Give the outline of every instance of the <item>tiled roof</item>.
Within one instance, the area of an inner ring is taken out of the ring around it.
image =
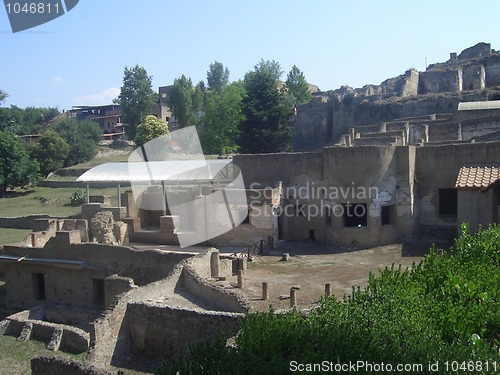
[[[483,189],[488,187],[500,179],[500,164],[492,164],[488,165],[473,165],[463,166],[460,170],[457,178],[455,188],[476,188]]]

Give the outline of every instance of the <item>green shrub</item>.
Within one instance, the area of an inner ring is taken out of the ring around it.
[[[325,361],[342,364],[360,361],[378,364],[423,364],[420,373],[436,373],[429,369],[429,363],[440,362],[439,373],[453,373],[451,367],[446,370],[445,361],[499,363],[500,337],[500,270],[499,266],[500,228],[495,225],[485,230],[480,230],[473,236],[465,225],[454,247],[440,256],[433,248],[422,262],[408,270],[393,267],[382,270],[379,276],[369,275],[369,285],[365,290],[355,289],[341,301],[333,297],[324,298],[318,307],[306,317],[295,310],[280,314],[274,312],[250,313],[242,323],[234,348],[225,347],[223,339],[212,345],[205,343],[191,347],[189,355],[176,361],[170,369],[163,368],[158,374],[229,374],[290,374],[290,361],[301,363],[321,363]],[[357,373],[372,373],[364,368]]]
[[[71,196],[70,201],[72,206],[79,206],[86,202],[87,198],[87,195],[85,190],[80,189],[76,189]]]

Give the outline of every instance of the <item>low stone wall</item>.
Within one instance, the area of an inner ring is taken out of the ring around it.
[[[237,294],[229,290],[223,288],[219,286],[207,279],[200,277],[192,267],[184,266],[182,273],[182,279],[183,285],[190,293],[199,298],[206,301],[215,306],[221,311],[243,313],[247,311],[249,307],[247,303]]]
[[[64,351],[77,354],[82,353],[87,351],[89,347],[89,334],[82,330],[74,327],[46,322],[45,321],[29,319],[23,319],[14,315],[6,318],[7,323],[4,335],[19,337],[25,326],[28,322],[32,324],[31,337],[38,339],[47,344],[51,341],[51,337],[56,329],[62,330],[62,339],[60,349]]]
[[[39,215],[34,214],[34,215],[23,216],[19,217],[0,217],[0,227],[4,228],[27,229],[32,229],[36,223],[36,220],[41,219],[47,219],[52,217],[46,214],[37,214]]]
[[[102,369],[99,369],[81,361],[76,361],[71,359],[51,356],[38,356],[31,359],[31,374],[34,375],[60,374],[69,375],[112,375],[112,373]]]
[[[129,303],[127,313],[129,319],[133,353],[147,358],[164,359],[169,359],[186,354],[189,345],[199,342],[204,342],[214,338],[218,335],[229,338],[235,335],[239,329],[239,320],[243,318],[243,314],[220,312],[165,306],[159,307],[152,304],[142,303]]]

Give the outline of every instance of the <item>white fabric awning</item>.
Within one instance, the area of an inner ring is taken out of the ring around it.
[[[177,160],[161,161],[139,162],[107,163],[94,167],[80,176],[76,181],[89,183],[94,182],[153,182],[170,181],[174,182],[191,181],[202,181],[213,180],[220,173],[218,180],[227,180],[231,178],[228,168],[224,171],[222,169],[226,167],[233,161],[229,159],[220,159],[216,160]]]

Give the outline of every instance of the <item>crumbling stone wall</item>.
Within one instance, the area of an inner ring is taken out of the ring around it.
[[[440,71],[431,71],[421,72],[419,76],[418,94],[421,95],[432,93],[451,92],[458,92],[462,91],[462,68],[456,70]]]
[[[158,356],[170,358],[177,353],[185,352],[188,343],[209,338],[218,330],[224,334],[233,334],[232,326],[237,328],[236,320],[243,316],[240,314],[226,313],[170,306],[168,300],[180,288],[186,288],[189,292],[201,287],[198,285],[189,290],[183,279],[184,268],[189,267],[191,278],[196,278],[198,283],[206,283],[205,278],[195,274],[198,269],[206,278],[211,272],[212,254],[219,251],[215,249],[210,249],[203,253],[183,261],[176,266],[167,278],[132,290],[121,295],[116,299],[114,305],[107,310],[101,317],[94,322],[91,331],[91,348],[87,357],[90,362],[99,366],[104,366],[114,362],[130,354],[131,350],[154,358]],[[206,302],[211,305],[223,304],[228,297],[228,293],[223,293],[223,289],[219,288],[219,295],[215,286],[210,296],[201,296],[200,303]],[[229,272],[229,267],[220,267],[222,276]],[[199,318],[198,323],[191,322]],[[171,349],[174,345],[177,349]]]
[[[203,342],[212,339],[218,335],[229,338],[235,335],[239,329],[239,320],[245,316],[240,314],[173,307],[161,307],[146,303],[130,303],[128,309],[132,347],[133,353],[147,358],[164,359],[171,359],[187,353],[188,346],[198,342]]]
[[[37,339],[44,342],[47,346],[49,344],[56,330],[60,330],[62,335],[59,348],[64,351],[77,354],[82,353],[87,351],[89,347],[89,334],[81,329],[75,327],[47,322],[42,320],[29,319],[20,314],[15,314],[8,317],[2,322],[3,330],[3,334],[16,337],[19,337],[24,328],[29,324],[31,328],[29,333],[29,337]]]

